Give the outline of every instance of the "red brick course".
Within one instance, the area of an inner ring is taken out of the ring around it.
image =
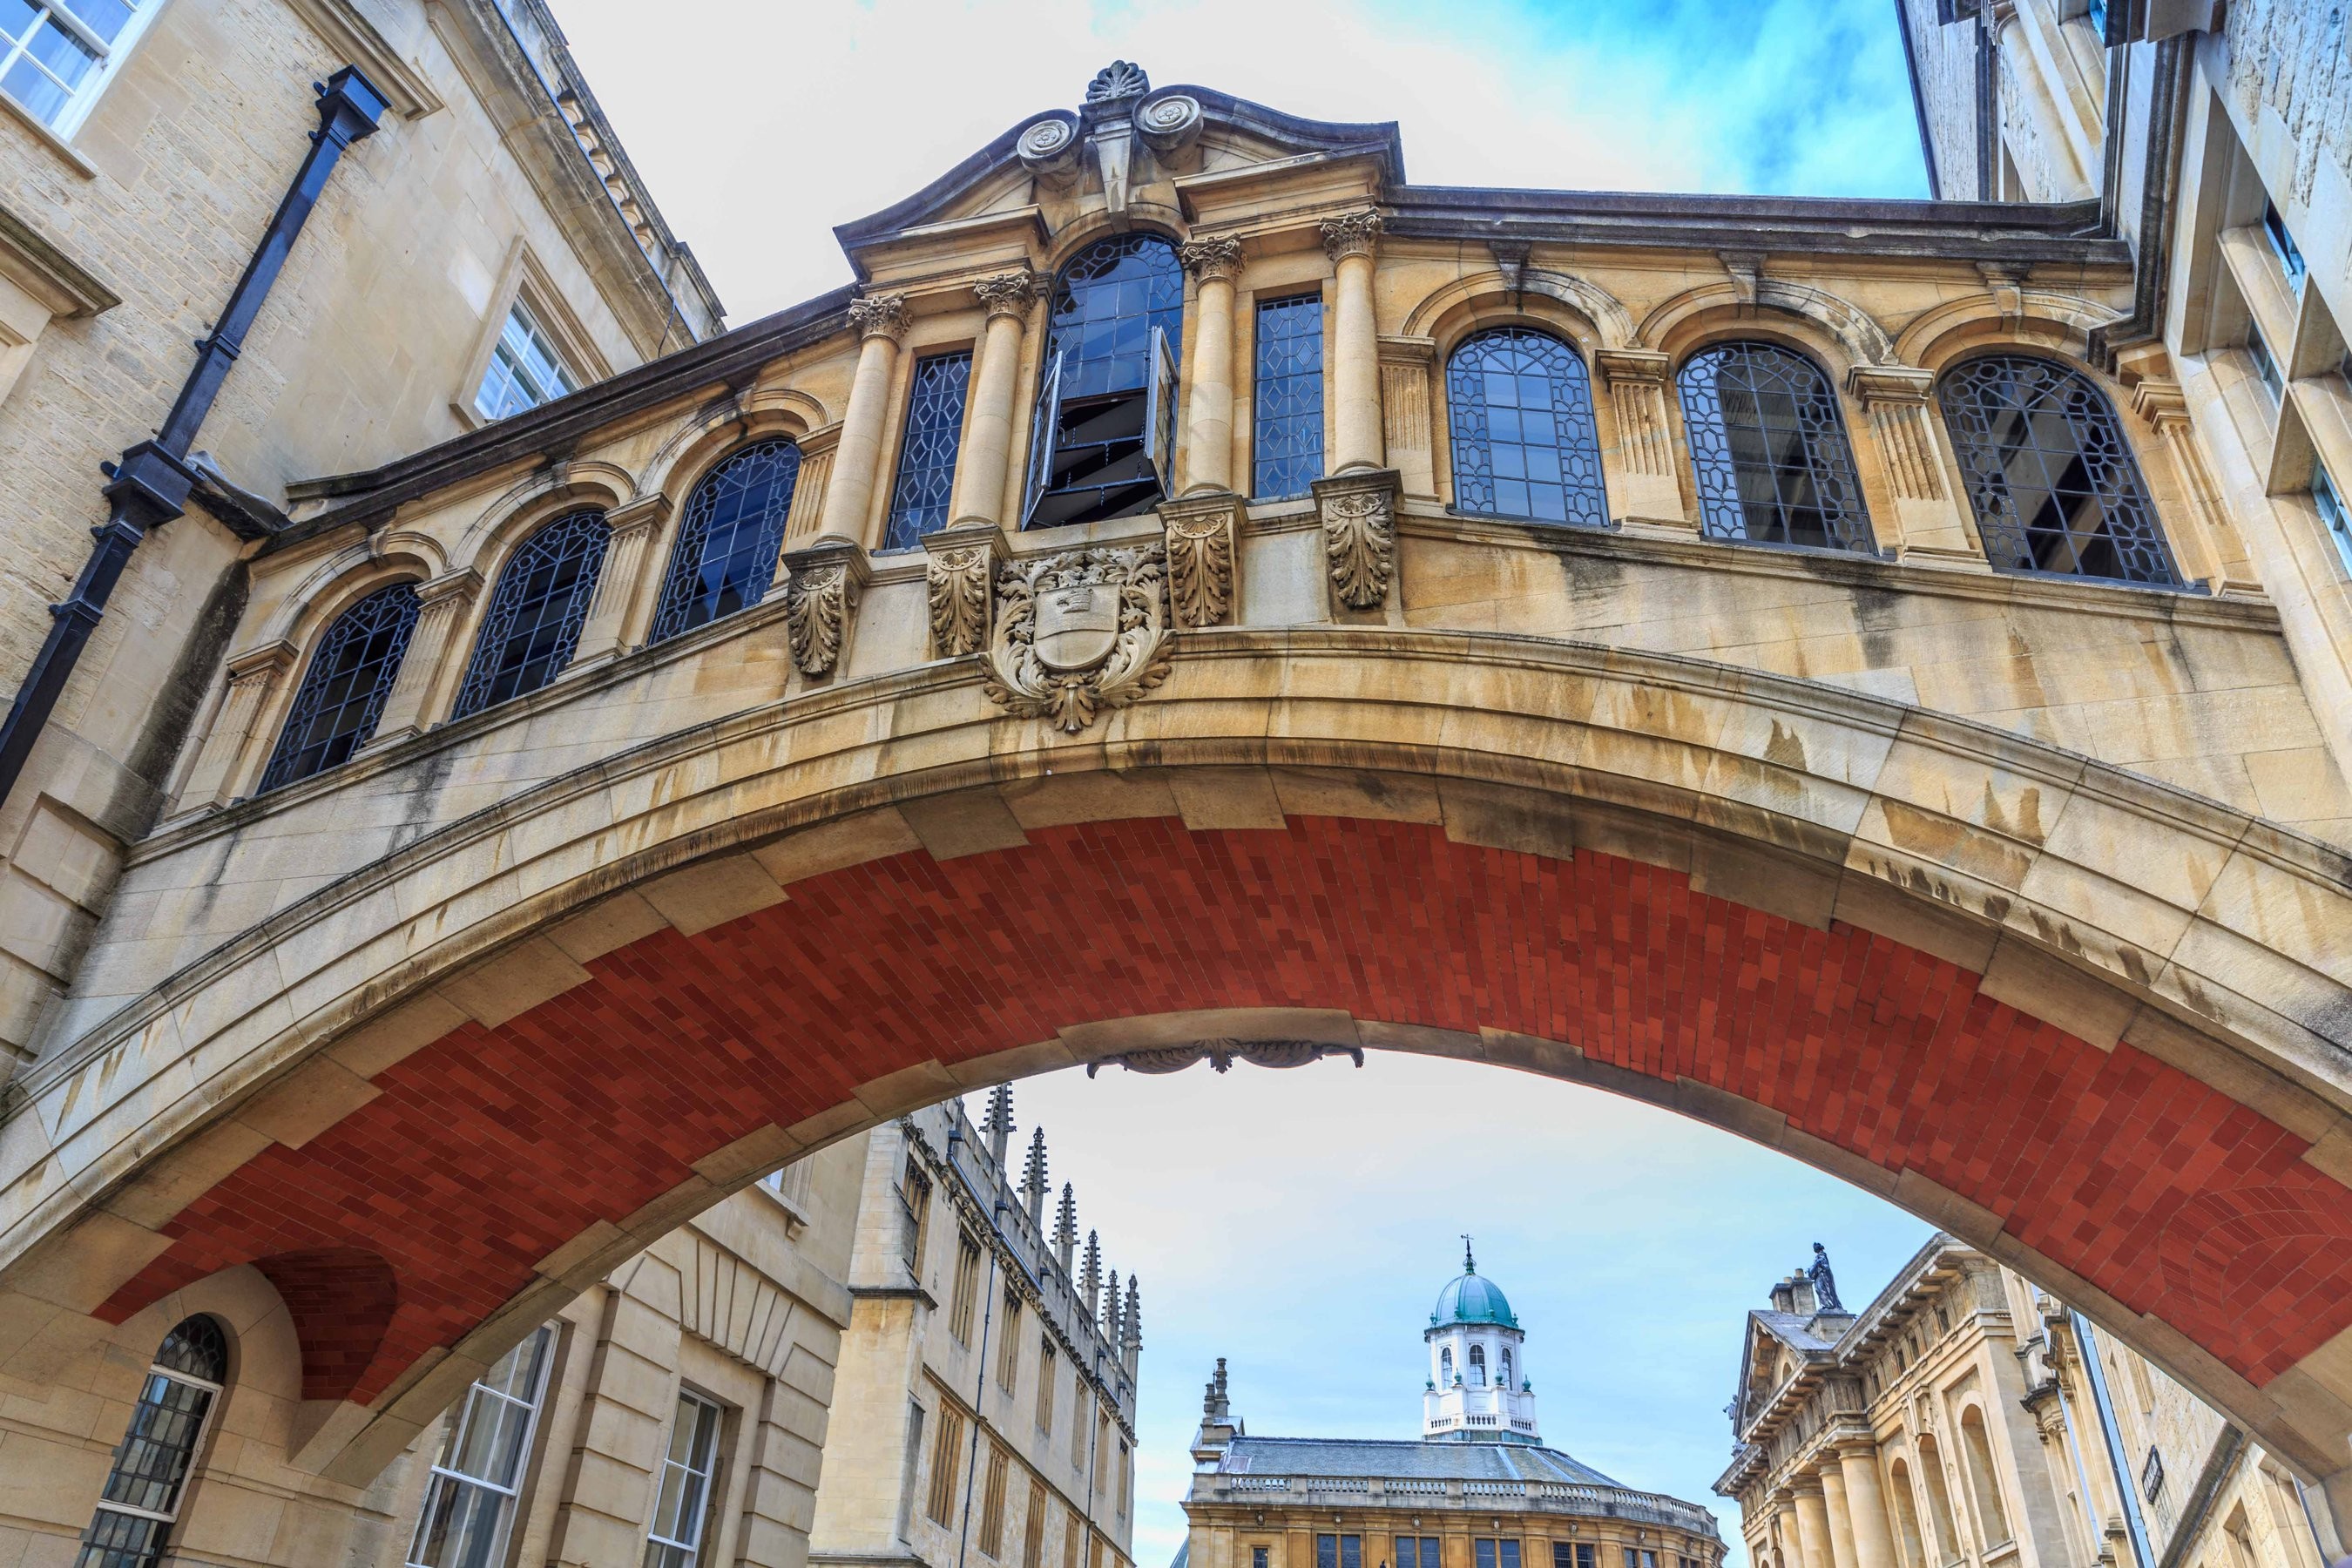
[[[617,1220],[683,1183],[692,1162],[770,1121],[789,1125],[845,1102],[856,1085],[932,1058],[951,1063],[1050,1037],[1065,1025],[1181,1010],[1276,1005],[1344,1009],[1360,1018],[1474,1032],[1483,1026],[1571,1043],[1592,1058],[1667,1079],[1686,1076],[1784,1113],[1790,1125],[1896,1172],[1911,1170],[2001,1216],[2009,1233],[2137,1311],[2153,1313],[2259,1385],[2352,1322],[2352,1193],[2300,1159],[2305,1142],[2243,1105],[2126,1045],[2105,1052],[1978,994],[1972,973],[1857,929],[1814,930],[1693,891],[1682,875],[1595,853],[1563,861],[1457,845],[1429,826],[1295,818],[1285,831],[1190,832],[1171,819],[1037,830],[1026,847],[941,862],[914,853],[808,879],[783,903],[690,938],[666,930],[590,964],[595,979],[495,1029],[468,1025],[381,1075],[383,1095],[299,1150],[272,1147],[189,1206],[168,1228],[175,1244],[107,1305],[116,1321],[169,1290],[227,1266],[257,1261],[299,1305],[309,1397],[374,1398],[428,1347],[454,1343],[526,1284],[533,1265],[598,1219]]]

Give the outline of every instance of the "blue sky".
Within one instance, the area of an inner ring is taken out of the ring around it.
[[[1480,1270],[1505,1289],[1523,1324],[1544,1438],[1623,1483],[1713,1507],[1738,1552],[1737,1507],[1706,1489],[1729,1458],[1727,1419],[1745,1313],[1822,1241],[1829,1247],[1848,1306],[1863,1306],[1930,1234],[1927,1226],[1852,1186],[1715,1129],[1596,1091],[1480,1065],[1372,1053],[1360,1070],[1340,1060],[1281,1073],[1239,1065],[1222,1077],[1202,1067],[1171,1078],[1066,1072],[1015,1086],[1019,1141],[1045,1127],[1053,1183],[1075,1183],[1082,1227],[1099,1229],[1108,1265],[1141,1278],[1143,1335],[1137,1554],[1141,1568],[1164,1568],[1183,1536],[1181,1508],[1202,1384],[1218,1355],[1228,1356],[1235,1409],[1255,1434],[1416,1437],[1425,1364],[1421,1335],[1438,1290],[1458,1270],[1463,1231],[1475,1234]]]
[[[830,228],[910,194],[1002,131],[1048,108],[1076,106],[1092,72],[1116,57],[1139,61],[1157,83],[1198,82],[1316,119],[1400,121],[1410,178],[1427,184],[1924,197],[1925,179],[1892,0],[1366,0],[1355,5],[1255,0],[670,0],[653,26],[640,0],[552,0],[596,92],[674,229],[694,247],[739,324],[848,280]]]

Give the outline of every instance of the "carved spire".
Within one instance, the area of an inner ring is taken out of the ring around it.
[[[1129,1275],[1121,1325],[1122,1334],[1120,1344],[1123,1363],[1131,1374],[1135,1370],[1142,1343],[1140,1334],[1139,1283],[1137,1277]]]
[[[1104,1338],[1116,1355],[1121,1343],[1121,1296],[1119,1277],[1114,1268],[1107,1272],[1107,1282],[1101,1311],[1101,1331]]]
[[[1013,1129],[1013,1092],[1009,1082],[997,1085],[990,1090],[982,1130],[987,1136],[991,1156],[1000,1171],[1003,1169],[1010,1136]]]
[[[1076,1212],[1074,1190],[1070,1183],[1065,1183],[1061,1194],[1053,1238],[1063,1274],[1067,1277],[1072,1268],[1076,1241]]]
[[[1098,1298],[1101,1280],[1101,1260],[1097,1232],[1090,1228],[1087,1234],[1084,1260],[1078,1282],[1080,1290],[1090,1322],[1100,1310]]]
[[[1047,1188],[1047,1159],[1044,1131],[1041,1126],[1034,1131],[1032,1142],[1026,1157],[1023,1187],[1027,1209],[1033,1226],[1042,1229],[1045,1200]]]

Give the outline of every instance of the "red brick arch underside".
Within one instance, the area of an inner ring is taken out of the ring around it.
[[[593,1225],[628,1215],[688,1181],[690,1163],[769,1123],[789,1126],[849,1103],[857,1086],[933,1058],[950,1065],[1049,1038],[1071,1024],[1201,1009],[1276,1006],[1342,1009],[1360,1018],[1475,1033],[1482,1026],[1573,1044],[1588,1058],[1669,1080],[1686,1077],[1785,1115],[1790,1125],[1897,1173],[1909,1171],[1992,1212],[2019,1242],[2139,1312],[2156,1315],[2259,1386],[2352,1322],[2352,1193],[2302,1159],[2303,1139],[2129,1044],[2103,1050],[1979,994],[1972,972],[1843,923],[1825,931],[1693,891],[1685,875],[1586,850],[1569,861],[1455,844],[1434,826],[1294,817],[1285,830],[1192,832],[1171,818],[1033,830],[1027,846],[945,861],[907,853],[795,883],[787,901],[689,938],[667,930],[592,962],[586,983],[494,1029],[469,1024],[383,1073],[380,1096],[297,1151],[273,1146],[194,1203],[167,1227],[173,1245],[106,1304],[113,1321],[213,1271],[248,1261],[290,1280],[308,1398],[373,1401],[433,1347],[455,1344],[527,1286],[535,1265]]]

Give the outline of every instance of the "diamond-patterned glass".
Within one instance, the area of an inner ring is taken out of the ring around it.
[[[2050,573],[2178,586],[2179,577],[2119,422],[2104,395],[2080,372],[2054,361],[2027,355],[1996,355],[1968,362],[1944,376],[1937,395],[1988,556],[2000,571]]]
[[[1687,361],[1677,379],[1706,535],[1721,539],[1875,552],[1835,392],[1826,375],[1806,357],[1771,343],[1741,341],[1710,347]]]
[[[1255,458],[1252,494],[1268,500],[1308,495],[1311,482],[1322,477],[1324,461],[1323,303],[1318,293],[1259,302],[1255,319],[1255,370],[1253,419]]]
[[[1064,356],[1063,398],[1066,401],[1108,393],[1142,389],[1149,384],[1151,329],[1157,325],[1166,332],[1171,353],[1178,353],[1183,290],[1182,272],[1173,245],[1156,235],[1135,233],[1104,240],[1082,253],[1065,268],[1052,294],[1046,363],[1058,353]]]
[[[453,711],[457,719],[543,687],[568,665],[577,647],[604,559],[610,531],[601,511],[587,509],[562,516],[537,531],[519,548],[501,574],[476,640],[475,649]]]
[[[969,351],[929,356],[918,361],[913,372],[911,397],[888,517],[885,548],[912,547],[925,534],[949,522],[949,508],[972,363]]]
[[[1590,381],[1584,363],[1566,344],[1546,333],[1513,327],[1478,332],[1456,348],[1447,366],[1447,385],[1455,510],[1462,512],[1590,526],[1605,526],[1607,511]]]
[[[698,485],[688,501],[650,640],[656,643],[728,614],[760,603],[772,580],[801,462],[800,449],[790,439],[772,439],[755,444],[730,457]]]
[[[371,738],[394,684],[419,613],[417,595],[413,584],[399,584],[368,595],[335,620],[321,637],[258,788],[264,793],[341,764]]]

